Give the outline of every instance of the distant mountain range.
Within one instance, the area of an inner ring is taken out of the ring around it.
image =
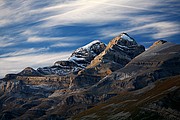
[[[19,119],[25,120],[28,119],[51,120],[62,120],[66,119],[89,120],[95,119],[104,120],[108,119],[109,120],[139,120],[143,119],[148,120],[156,119],[161,120],[180,120],[180,110],[178,106],[180,105],[180,45],[171,43],[163,40],[156,41],[151,47],[146,50],[144,46],[140,45],[131,37],[126,33],[121,33],[120,35],[112,39],[107,45],[97,40],[75,50],[66,61],[57,61],[51,66],[39,68],[36,70],[30,67],[26,68],[17,74],[7,74],[4,78],[0,80],[0,117],[2,120]]]

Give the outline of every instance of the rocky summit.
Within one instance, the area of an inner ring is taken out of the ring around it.
[[[139,44],[131,37],[126,33],[122,33],[111,40],[107,45],[97,40],[75,50],[66,61],[57,61],[51,66],[43,67],[36,70],[30,67],[28,67],[16,74],[8,74],[0,80],[0,120],[25,120],[29,119],[50,120],[63,120],[67,119],[74,120],[90,120],[95,119],[104,120],[108,119],[112,120],[116,119],[121,120],[139,120],[143,119],[150,120],[154,119],[163,120],[180,120],[180,108],[179,110],[180,99],[180,45],[161,40],[156,41],[153,45],[145,50],[144,46]]]

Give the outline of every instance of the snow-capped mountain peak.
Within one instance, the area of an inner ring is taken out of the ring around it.
[[[72,54],[68,59],[67,61],[59,61],[55,62],[53,66],[48,67],[38,68],[38,72],[49,75],[51,74],[62,75],[66,75],[71,73],[75,73],[86,67],[94,58],[95,57],[99,54],[105,49],[106,45],[98,40],[95,40],[90,43],[86,45],[75,50]]]
[[[98,40],[95,40],[86,45],[80,48],[86,49],[90,49],[94,44],[98,44],[102,43]]]
[[[105,49],[106,45],[98,40],[95,40],[90,43],[84,46],[79,48],[73,52],[71,56],[70,56],[68,60],[73,61],[79,64],[79,63],[83,64],[81,63],[85,64],[89,64],[92,59],[99,54]]]
[[[127,33],[123,33],[119,35],[121,36],[120,37],[125,40],[132,41],[130,42],[135,41],[134,39],[130,37]]]

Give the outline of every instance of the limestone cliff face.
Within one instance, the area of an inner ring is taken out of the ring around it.
[[[78,75],[74,81],[74,85],[84,86],[88,86],[94,84],[107,75],[108,75],[117,70],[123,67],[129,62],[136,56],[145,51],[145,50],[144,46],[140,45],[137,44],[136,41],[127,34],[125,33],[123,33],[121,34],[110,41],[105,50],[103,51],[91,61],[91,64],[86,67],[87,68],[83,70],[78,73]],[[96,79],[93,78],[96,77]]]
[[[24,87],[24,85],[22,81],[18,81],[14,80],[15,81],[1,81],[0,84],[0,91],[5,93],[6,92],[17,92],[21,91]]]

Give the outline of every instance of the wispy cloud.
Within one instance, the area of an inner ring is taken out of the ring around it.
[[[137,35],[138,34],[145,34],[145,33],[150,37],[156,40],[157,39],[159,39],[169,37],[173,35],[178,34],[180,30],[180,25],[178,23],[174,22],[165,21],[163,22],[158,22],[146,24],[139,26],[131,28],[126,28],[122,29],[123,32],[132,33]],[[116,28],[111,28],[111,26],[108,30],[107,27],[105,30],[103,27],[103,29],[99,31],[99,35],[100,34],[105,37],[113,37],[120,34],[119,32],[119,28],[115,27]],[[105,33],[107,34],[104,34]]]
[[[24,55],[36,53],[43,52],[47,51],[49,48],[36,48],[38,49],[34,48],[30,48],[28,49],[24,49],[13,52],[7,53],[0,55],[0,58],[7,57],[19,56]]]
[[[66,37],[49,37],[35,36],[29,36],[27,40],[27,42],[33,43],[40,42],[55,41],[57,42],[60,41],[63,43],[61,44],[65,44],[64,41],[71,41],[80,40],[86,37],[78,37],[74,36]],[[74,44],[72,43],[71,43],[72,45]]]
[[[12,37],[8,36],[3,36],[1,37],[0,38],[0,48],[1,48],[14,45],[17,43],[13,42],[14,39]]]
[[[70,55],[70,54],[72,51],[68,52],[54,53],[39,54],[23,55],[19,56],[15,56],[3,58],[0,58],[0,64],[1,68],[0,73],[0,77],[4,77],[5,74],[10,73],[17,73],[24,69],[25,67],[29,66],[35,68],[47,66],[54,65],[52,64],[56,61],[62,60],[66,60]]]
[[[41,42],[45,41],[43,42],[48,41],[55,41],[60,40],[65,38],[59,38],[45,37],[31,36],[27,39],[27,42]]]
[[[75,43],[56,43],[50,46],[51,47],[70,47],[77,46],[79,44]]]
[[[95,1],[97,0],[86,1],[88,0],[79,0],[75,1],[72,1],[65,5],[67,8],[73,6],[74,6],[72,10],[67,9],[63,9],[63,12],[57,13],[54,15],[49,16],[42,19],[41,20],[46,22],[41,26],[49,27],[51,26],[62,25],[66,25],[80,23],[84,23],[94,25],[100,24],[99,25],[121,20],[132,20],[137,18],[131,16],[130,13],[149,12],[153,12],[168,13],[168,11],[164,11],[160,9],[153,9],[160,4],[163,6],[163,5],[164,4],[159,1],[148,1],[144,2],[143,0],[139,0],[135,2],[132,0],[127,1],[107,0]],[[61,4],[56,6],[45,9],[48,10],[55,10],[58,8],[63,8],[63,4],[62,6]],[[169,11],[169,14],[171,14],[171,11]],[[179,13],[173,12],[174,13],[178,14]]]
[[[169,21],[163,20],[168,17],[168,14],[177,15],[175,16],[180,15],[180,14],[176,12],[177,10],[172,8],[167,5],[167,2],[162,3],[161,1],[148,1],[144,2],[143,0],[138,0],[137,2],[129,1],[106,0],[97,1],[93,0],[89,1],[83,0],[80,0],[76,1],[70,2],[64,6],[68,7],[73,6],[73,9],[69,10],[68,9],[61,13],[46,17],[40,20],[44,21],[44,24],[41,25],[41,27],[50,27],[58,25],[70,25],[78,23],[84,23],[92,25],[101,25],[119,21],[121,21],[120,24],[124,24],[123,29],[119,28],[118,29],[118,35],[120,30],[128,32],[142,33],[146,30],[150,35],[153,39],[157,39],[171,36],[177,34],[178,34],[179,29],[179,23],[174,21]],[[63,5],[59,5],[49,8],[50,10],[54,10],[58,8],[63,8]],[[159,14],[149,14],[144,15],[143,12],[157,13]],[[160,5],[163,7],[156,9],[155,8],[159,6]],[[173,9],[173,11],[171,10],[167,11],[167,9]],[[156,33],[153,32],[155,29]],[[115,34],[117,33],[112,33]]]
[[[38,31],[27,29],[28,30],[24,30],[24,31],[20,33],[25,36],[30,36],[38,34]]]
[[[180,26],[179,27],[178,23],[174,22],[169,22],[163,21],[165,22],[157,22],[143,25],[143,26],[136,27],[132,29],[126,31],[129,32],[133,32],[138,33],[139,31],[139,34],[144,31],[148,31],[151,37],[155,39],[163,38],[171,36],[175,34],[178,34],[180,29],[179,30]]]

